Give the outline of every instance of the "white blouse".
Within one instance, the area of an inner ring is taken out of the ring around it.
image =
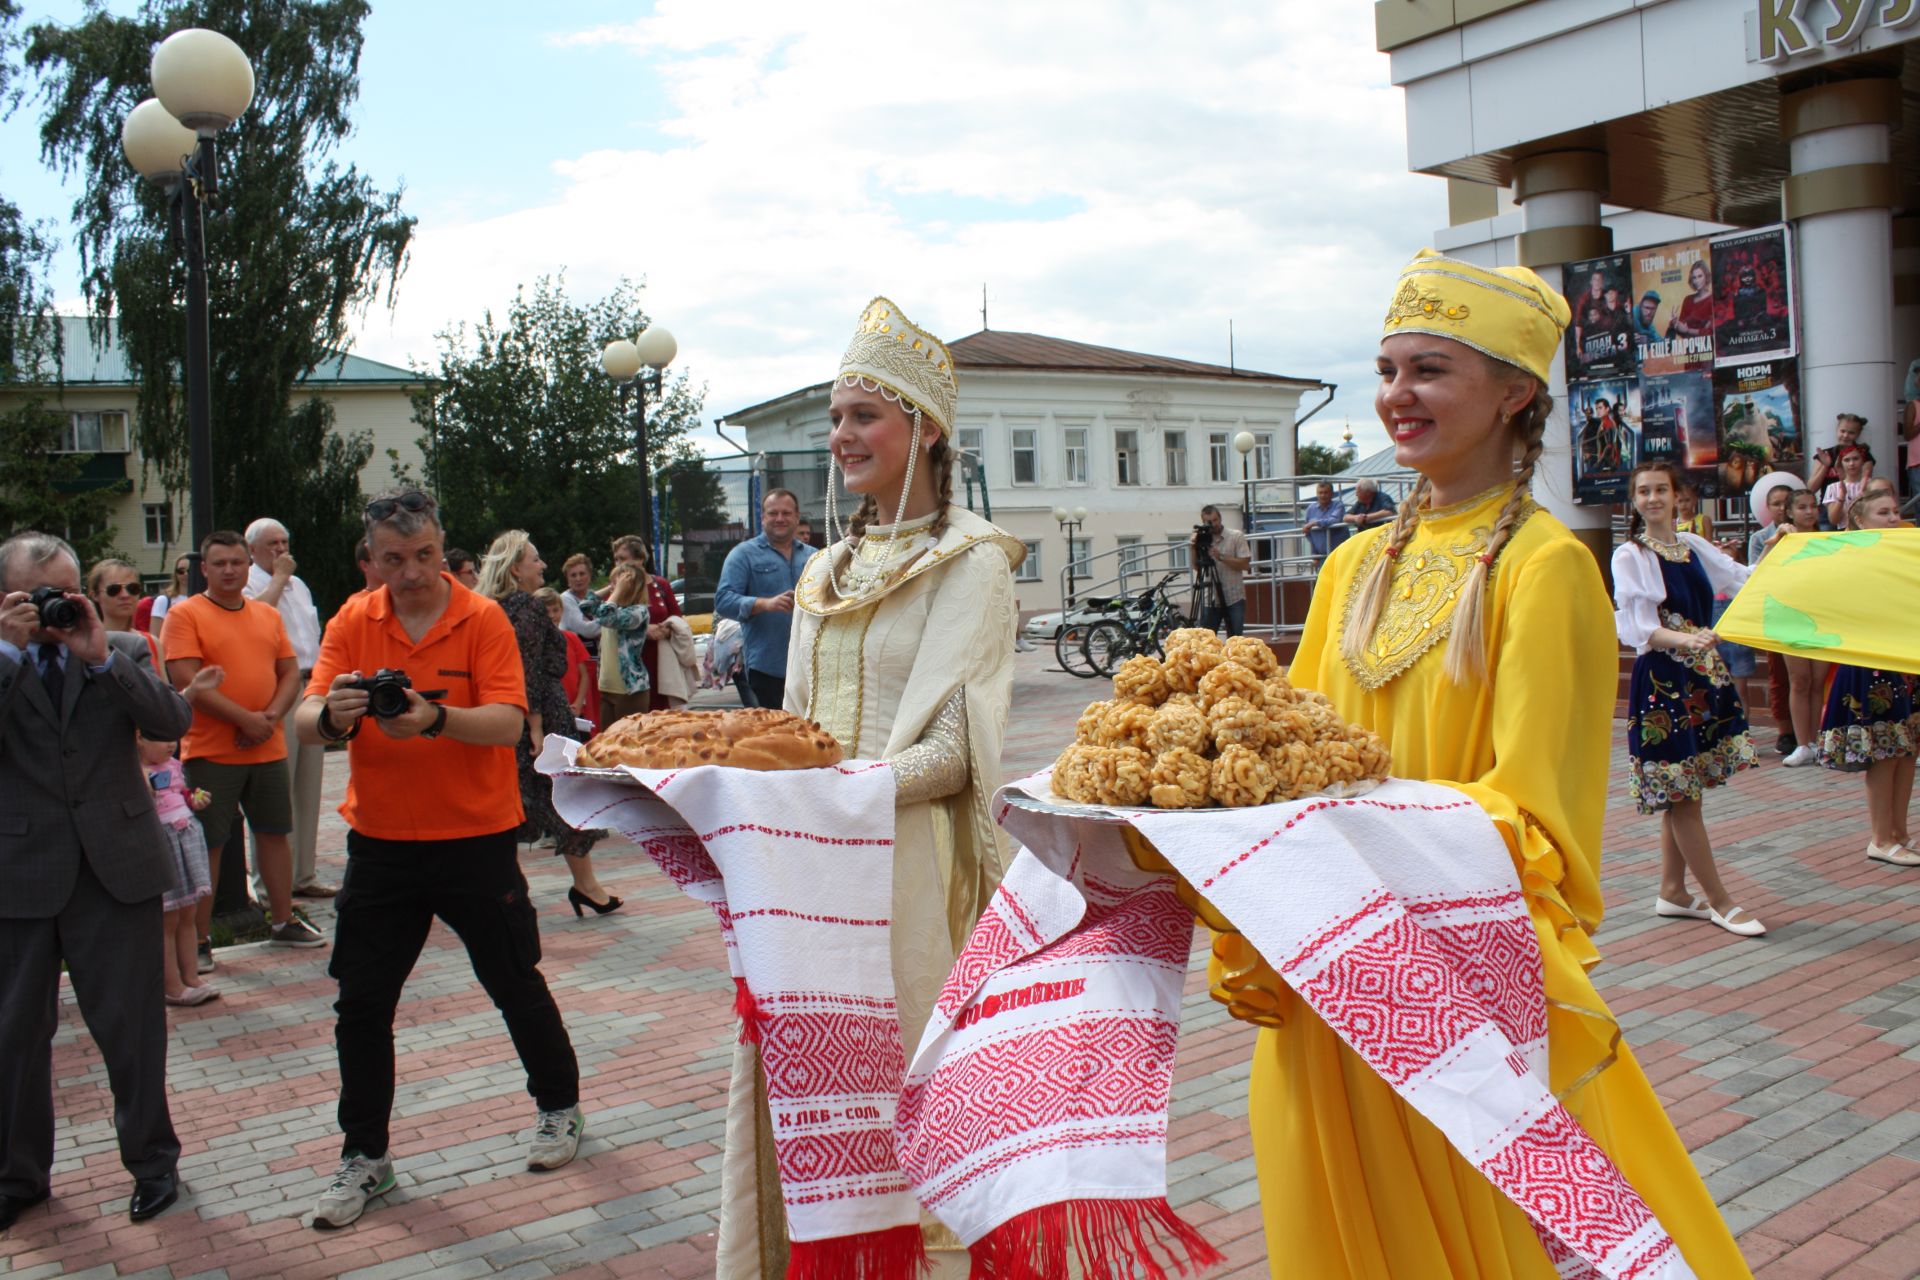
[[[1637,656],[1650,651],[1652,633],[1662,625],[1658,613],[1667,593],[1657,554],[1636,540],[1623,544],[1614,551],[1612,562],[1617,636],[1623,645],[1634,648]],[[1682,531],[1678,536],[1700,562],[1715,593],[1733,592],[1745,583],[1751,568],[1734,560],[1705,539],[1695,534]]]

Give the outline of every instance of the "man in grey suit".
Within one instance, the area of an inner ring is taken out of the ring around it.
[[[48,534],[20,533],[0,544],[0,1039],[0,1230],[49,1196],[54,1140],[51,1062],[61,964],[66,964],[83,1017],[107,1064],[121,1159],[136,1180],[128,1210],[134,1222],[155,1216],[177,1199],[176,1167],[180,1146],[170,1121],[165,1089],[166,1025],[158,953],[162,923],[161,897],[172,875],[152,792],[137,754],[135,732],[163,741],[181,738],[193,717],[187,701],[153,674],[145,639],[135,634],[109,635],[80,590],[80,564],[68,544]],[[42,610],[59,602],[30,598],[40,587],[51,587],[79,607],[70,627],[45,626]]]

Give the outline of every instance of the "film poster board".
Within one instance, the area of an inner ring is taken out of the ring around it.
[[[1633,327],[1638,371],[1644,376],[1675,374],[1697,369],[1712,369],[1715,357],[1714,328],[1715,323],[1712,249],[1705,237],[1635,250],[1630,253],[1634,297]]]
[[[1779,469],[1804,475],[1805,439],[1798,394],[1797,359],[1783,358],[1720,366],[1714,373],[1714,395],[1721,436],[1720,483],[1727,493],[1745,492],[1764,475]]]
[[[1577,290],[1569,298],[1571,317],[1565,338],[1567,375],[1570,381],[1632,373],[1636,371],[1631,308],[1632,278],[1626,254],[1617,254],[1565,265],[1563,277],[1569,290]]]
[[[1665,457],[1675,442],[1656,437],[1651,455],[1643,452],[1640,379],[1630,374],[1611,378],[1585,380],[1569,384],[1568,411],[1573,444],[1574,492],[1581,503],[1625,501],[1628,475],[1644,456]]]
[[[1715,314],[1715,359],[1719,366],[1744,365],[1793,357],[1798,349],[1792,302],[1791,240],[1784,225],[1717,238],[1712,243]]]

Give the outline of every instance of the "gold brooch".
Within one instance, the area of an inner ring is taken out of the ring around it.
[[[1448,307],[1436,293],[1420,291],[1412,281],[1405,281],[1396,295],[1385,318],[1384,325],[1388,328],[1405,321],[1441,319],[1457,324],[1465,322],[1471,313],[1466,303]]]

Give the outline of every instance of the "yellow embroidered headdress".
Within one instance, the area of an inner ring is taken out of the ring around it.
[[[952,357],[945,344],[907,319],[898,306],[885,297],[876,297],[867,305],[842,360],[837,381],[912,403],[946,435],[951,440],[957,399],[957,385]]]
[[[1550,364],[1572,315],[1564,297],[1527,267],[1483,268],[1424,248],[1401,272],[1383,326],[1383,338],[1399,333],[1425,333],[1453,339],[1550,382]]]

